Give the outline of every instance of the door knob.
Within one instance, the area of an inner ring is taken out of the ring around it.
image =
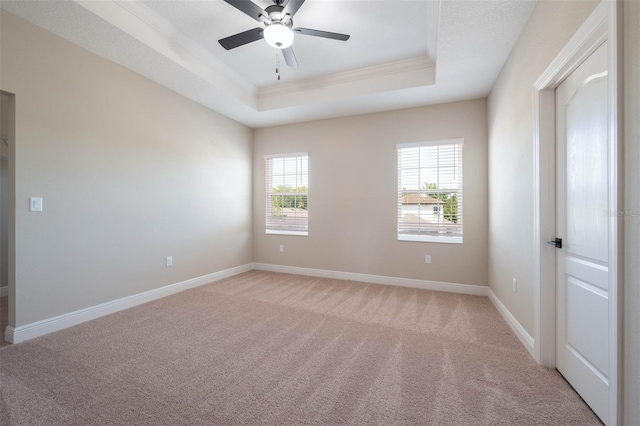
[[[548,243],[546,244],[552,245],[557,248],[562,248],[562,239],[560,238],[555,238],[554,240],[546,242]]]

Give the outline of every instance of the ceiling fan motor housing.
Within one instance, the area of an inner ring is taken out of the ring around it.
[[[284,10],[284,7],[279,5],[273,5],[266,8],[265,11],[268,15],[267,18],[273,23],[277,22],[282,24],[291,29],[293,22],[289,14],[282,15],[282,11]],[[265,25],[270,25],[269,23]]]

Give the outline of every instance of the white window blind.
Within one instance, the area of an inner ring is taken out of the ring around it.
[[[398,163],[398,240],[461,243],[463,239],[463,188],[462,157],[463,139],[397,145]]]
[[[265,156],[266,182],[266,233],[271,234],[308,235],[308,153],[303,153]]]

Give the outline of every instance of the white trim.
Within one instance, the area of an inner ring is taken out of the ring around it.
[[[435,141],[424,141],[420,142],[406,143],[396,144],[396,149],[400,149],[420,147],[427,146],[450,145],[464,145],[464,138],[454,138],[456,139],[451,139]]]
[[[459,236],[452,236],[448,237],[444,236],[429,236],[425,235],[405,234],[398,234],[397,241],[420,242],[442,243],[457,244],[463,244],[463,237]]]
[[[266,87],[258,89],[258,99],[261,100],[294,92],[302,92],[317,89],[326,89],[327,87],[390,76],[396,74],[404,74],[413,71],[424,71],[435,68],[435,65],[431,59],[426,56],[421,56],[404,60],[347,71],[309,79],[302,81],[288,83]]]
[[[540,364],[550,368],[555,368],[556,363],[555,332],[556,311],[555,306],[556,297],[555,290],[555,249],[545,243],[555,239],[555,96],[553,88],[542,90],[534,89],[534,220],[533,275],[534,297],[534,337],[536,342],[534,358]]]
[[[8,286],[2,286],[4,287],[0,287],[0,297],[3,297],[8,296]]]
[[[488,297],[509,326],[521,342],[530,355],[535,358],[534,349],[534,339],[519,322],[515,317],[499,299],[489,287],[488,289]]]
[[[618,66],[619,29],[617,22],[621,9],[621,2],[603,0],[595,9],[534,84],[534,235],[533,258],[534,273],[533,277],[534,293],[534,358],[541,364],[552,368],[556,366],[555,353],[556,328],[555,323],[555,251],[545,242],[555,237],[555,88],[605,41],[609,44],[609,58],[608,62],[609,82],[609,137],[609,171],[609,210],[614,211],[620,210],[621,171],[618,166],[620,153],[618,132],[619,106],[618,86],[620,78]],[[618,424],[621,414],[619,393],[621,381],[620,356],[620,317],[621,313],[619,291],[621,285],[618,250],[620,250],[619,232],[621,219],[612,214],[609,225],[610,237],[609,245],[611,281],[609,291],[610,339],[609,364],[609,418],[603,420],[609,424]]]
[[[5,331],[5,340],[15,344],[38,337],[133,307],[177,293],[252,270],[256,270],[345,280],[437,291],[488,297],[525,347],[533,355],[533,339],[487,286],[432,281],[328,270],[259,263],[250,263],[243,265],[184,281],[156,289],[69,313],[17,327],[8,326]]]
[[[200,286],[245,272],[253,270],[253,263],[243,265],[220,271],[148,291],[90,307],[54,317],[17,327],[8,326],[5,331],[5,340],[15,344],[38,337],[76,325],[110,314],[168,296],[182,291]]]
[[[284,230],[266,229],[264,234],[271,235],[283,235],[302,236],[308,236],[308,231],[290,231]]]
[[[355,281],[385,285],[389,285],[430,290],[456,293],[480,296],[487,296],[488,287],[484,286],[476,285],[452,283],[403,278],[348,272],[330,270],[306,268],[289,266],[272,264],[254,263],[254,269],[258,270],[291,274]]]
[[[618,93],[624,79],[623,72],[623,67],[618,64],[619,58],[623,58],[623,27],[617,23],[623,21],[623,3],[615,0],[608,2],[608,27],[609,35],[608,39],[609,105],[609,145],[608,149],[609,157],[609,211],[624,211],[624,168],[622,126],[624,97]],[[624,269],[623,265],[624,257],[624,234],[623,236],[624,222],[623,217],[612,214],[609,218],[609,334],[610,338],[609,349],[609,369],[608,373],[609,387],[609,424],[618,424],[623,417],[622,404],[622,343],[623,303]]]

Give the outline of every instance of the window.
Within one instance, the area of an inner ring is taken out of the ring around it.
[[[463,243],[463,228],[462,139],[451,140],[397,145],[398,163],[398,240],[455,243]]]
[[[266,234],[308,235],[308,153],[297,153],[293,154],[273,155],[265,156],[266,180]]]

